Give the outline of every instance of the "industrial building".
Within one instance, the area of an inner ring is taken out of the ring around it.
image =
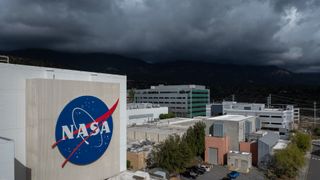
[[[168,114],[168,107],[159,107],[161,106],[157,104],[145,103],[131,103],[127,104],[127,124],[128,126],[133,125],[140,125],[153,122],[159,120],[159,116],[162,114]]]
[[[223,115],[220,116],[208,118],[204,121],[206,125],[205,150],[205,161],[211,164],[218,164],[222,165],[226,163],[226,156],[229,150],[239,151],[239,143],[245,141],[249,134],[255,131],[255,123],[256,119],[254,116],[232,115]]]
[[[221,103],[210,103],[212,104],[207,104],[206,107],[206,115],[207,117],[211,117],[223,115],[223,107]]]
[[[106,179],[117,175],[126,170],[126,122],[127,118],[126,111],[126,76],[125,76],[50,68],[8,64],[0,63],[0,111],[1,117],[0,136],[15,144],[1,142],[0,167],[0,179],[13,179],[22,180],[26,179],[41,180],[74,179]],[[5,159],[4,155],[14,159],[16,169],[12,170],[12,159],[8,159],[8,163],[1,162]]]
[[[130,163],[130,167],[129,168],[133,170],[138,170],[145,169],[147,165],[146,162],[146,160],[152,149],[154,144],[154,142],[147,140],[142,140],[138,141],[128,141],[127,146],[127,161],[131,162]]]
[[[247,173],[249,172],[251,167],[252,167],[252,154],[247,152],[231,151],[230,150],[227,156],[228,158],[227,162],[228,168],[231,171],[235,171],[243,173]]]
[[[299,109],[295,108],[291,105],[287,105],[280,107],[266,108],[264,104],[246,103],[241,103],[225,101],[222,103],[223,107],[223,114],[235,115],[256,116],[257,118],[256,129],[262,129],[269,130],[278,131],[283,138],[288,138],[288,131],[292,130],[294,121],[295,120],[299,119]]]
[[[195,85],[160,85],[156,86],[153,86],[149,89],[145,89],[135,90],[134,103],[147,103],[158,104],[162,107],[169,107],[169,112],[173,112],[177,117],[186,117],[191,118],[197,116],[206,116],[206,106],[209,102],[210,96],[210,90],[205,88],[205,86]]]
[[[181,136],[186,132],[188,128],[192,126],[197,122],[201,121],[203,119],[199,118],[174,118],[170,119],[162,120],[156,123],[152,123],[143,125],[132,126],[127,128],[127,135],[128,141],[133,141],[148,140],[157,143],[164,141],[171,135],[176,135]]]
[[[274,152],[274,150],[277,150],[284,149],[288,143],[288,141],[279,140],[279,138],[280,138],[278,134],[273,132],[267,132],[263,137],[259,138],[258,143],[258,166],[261,168],[268,167],[269,163],[271,162],[271,158]]]

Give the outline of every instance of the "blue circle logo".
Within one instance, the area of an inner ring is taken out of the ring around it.
[[[52,146],[52,148],[57,147],[65,159],[62,168],[68,162],[79,165],[87,165],[99,159],[104,154],[108,147],[112,138],[113,130],[113,123],[112,114],[116,108],[118,101],[109,109],[105,103],[97,97],[91,96],[83,96],[76,98],[67,104],[61,112],[56,125],[55,136],[56,142]]]

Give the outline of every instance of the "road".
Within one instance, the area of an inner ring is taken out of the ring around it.
[[[311,155],[310,161],[308,174],[307,178],[308,180],[312,180],[319,179],[320,175],[320,169],[319,171],[320,165],[320,146],[314,146],[313,144]]]

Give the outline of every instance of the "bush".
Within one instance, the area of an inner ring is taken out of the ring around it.
[[[127,161],[127,169],[128,169],[132,168],[131,163],[128,159]]]
[[[316,136],[320,136],[320,128],[315,128],[313,131]]]
[[[310,135],[299,132],[295,134],[292,139],[292,143],[296,144],[299,149],[303,152],[304,152],[308,151],[311,147],[311,137]]]
[[[175,114],[171,112],[167,113],[169,114],[161,114],[159,115],[159,119],[165,119],[174,118],[175,116]]]

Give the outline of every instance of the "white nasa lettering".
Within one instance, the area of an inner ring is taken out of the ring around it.
[[[98,134],[100,131],[100,134],[106,133],[110,133],[110,131],[109,126],[107,121],[104,121],[101,127],[101,130],[100,130],[98,122],[94,122],[90,124],[90,128],[92,132],[92,136],[94,136]],[[66,126],[62,126],[62,140],[70,139],[74,139],[73,132],[74,127],[72,124],[70,130],[69,127],[65,125]],[[89,136],[88,133],[87,129],[85,124],[79,124],[79,127],[76,139],[82,136],[82,138],[85,137]]]
[[[98,134],[100,130],[98,127],[98,122],[93,122],[92,124],[91,122],[90,129],[95,132],[92,133],[93,136]]]
[[[65,140],[66,135],[68,139],[73,139],[74,137],[73,136],[73,132],[72,134],[73,130],[73,125],[71,125],[71,130],[67,127],[69,126],[62,126],[62,139]]]
[[[79,127],[77,138],[81,137],[80,136],[84,137],[88,136],[88,134],[85,124],[80,124]]]
[[[106,133],[110,133],[110,130],[107,122],[105,120],[103,124],[102,123],[102,128],[100,134],[104,133],[102,132],[105,131]]]

